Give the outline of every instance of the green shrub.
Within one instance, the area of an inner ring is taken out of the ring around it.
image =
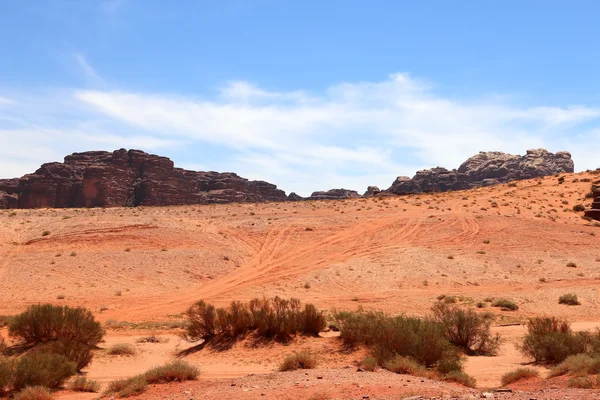
[[[556,364],[560,363],[573,354],[588,353],[600,348],[600,334],[593,335],[588,332],[572,332],[569,324],[566,320],[553,317],[540,317],[530,319],[527,324],[528,333],[524,337],[523,343],[520,347],[520,351],[526,356],[537,362]]]
[[[143,393],[147,388],[148,383],[146,379],[143,375],[138,375],[130,378],[116,380],[109,383],[108,387],[104,394],[107,395],[115,395],[122,398],[132,396],[138,394]]]
[[[360,312],[340,312],[333,314],[340,329],[340,337],[346,346],[355,346],[361,344],[373,347],[373,355],[381,364],[397,355],[411,358],[427,367],[432,366],[454,349],[446,337],[444,326],[438,322],[428,318],[421,318],[402,316],[389,317],[382,313],[358,311]]]
[[[474,378],[463,372],[458,371],[454,371],[447,374],[443,376],[442,380],[449,382],[453,382],[461,384],[466,387],[475,388],[476,386],[476,381]]]
[[[310,353],[306,351],[302,351],[297,353],[292,354],[286,357],[280,366],[278,370],[282,372],[287,371],[291,371],[299,369],[312,369],[316,367],[317,361],[315,357]]]
[[[83,308],[71,308],[67,306],[56,306],[49,304],[43,305],[32,305],[23,313],[14,317],[9,324],[9,335],[20,338],[27,343],[41,343],[58,340],[66,342],[76,342],[90,346],[95,346],[101,341],[104,333],[99,322],[95,320],[91,312]]]
[[[572,306],[578,305],[582,304],[580,303],[576,294],[565,294],[559,297],[559,304],[571,305]]]
[[[436,369],[439,373],[443,375],[456,371],[463,372],[462,358],[458,355],[460,354],[452,353],[438,361],[437,366],[436,364]]]
[[[17,363],[15,369],[14,390],[20,390],[28,386],[43,386],[52,389],[60,387],[67,379],[76,374],[76,367],[74,363],[68,360],[65,356],[57,354],[46,353],[38,351],[33,351],[22,356]]]
[[[491,329],[491,321],[485,318],[470,308],[466,310],[455,306],[450,306],[446,304],[439,303],[434,305],[432,309],[435,319],[443,325],[448,339],[451,343],[463,349],[467,354],[476,355],[495,355],[501,342],[501,337],[497,334],[492,336]]]
[[[511,311],[515,311],[519,309],[518,305],[514,302],[512,300],[504,299],[496,299],[492,304],[493,307],[498,307],[502,309],[502,310]]]
[[[0,356],[0,395],[11,388],[14,380],[15,364],[14,360],[10,359],[6,357]]]
[[[187,311],[188,322],[189,322],[187,330],[186,337],[189,341],[205,340],[215,336],[216,332],[216,314],[215,307],[201,300],[190,307]]]
[[[519,368],[503,375],[501,380],[503,386],[522,380],[527,379],[539,377],[539,371],[529,368]]]
[[[15,396],[13,400],[54,400],[55,398],[51,391],[44,387],[40,386],[31,386],[24,389]]]
[[[147,371],[144,376],[147,382],[151,384],[171,382],[176,381],[181,382],[189,380],[196,380],[200,372],[198,368],[180,360],[175,360],[177,361],[170,362],[161,366],[155,367]]]
[[[130,344],[124,343],[117,343],[109,348],[107,352],[107,354],[111,355],[126,356],[132,356],[136,354],[136,350],[135,347]]]
[[[76,342],[54,341],[41,345],[35,349],[42,352],[58,354],[63,355],[71,362],[75,363],[78,372],[90,364],[93,358],[92,347],[81,343]]]
[[[303,327],[302,331],[306,334],[310,334],[314,336],[318,336],[321,331],[326,327],[326,319],[322,312],[318,311],[314,305],[310,304],[306,304],[304,309],[303,316]]]
[[[100,388],[100,384],[94,380],[90,380],[83,376],[79,376],[74,379],[74,381],[69,385],[69,389],[76,392],[88,392],[92,393],[99,392]]]

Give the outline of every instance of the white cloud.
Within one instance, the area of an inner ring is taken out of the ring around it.
[[[455,169],[468,157],[482,150],[497,150],[522,155],[527,148],[544,147],[551,151],[572,150],[577,169],[598,168],[600,109],[581,105],[550,106],[546,105],[525,106],[487,97],[457,100],[437,94],[432,84],[413,78],[406,74],[395,74],[380,82],[347,82],[334,85],[317,94],[301,90],[285,92],[267,90],[249,82],[233,81],[223,86],[215,98],[199,98],[131,91],[75,90],[71,99],[61,99],[75,115],[70,117],[78,122],[57,127],[65,122],[58,118],[49,119],[51,126],[44,125],[44,120],[26,128],[31,130],[38,126],[80,135],[82,145],[94,147],[114,145],[155,149],[158,154],[165,147],[209,145],[221,151],[215,160],[187,161],[189,165],[200,165],[208,169],[235,172],[245,177],[271,181],[286,190],[306,195],[313,191],[343,186],[360,191],[373,184],[386,189],[397,175],[413,175],[416,169],[438,165]],[[4,114],[4,118],[25,118],[23,112],[17,116]],[[47,106],[56,112],[56,102]],[[174,161],[179,164],[174,150]]]

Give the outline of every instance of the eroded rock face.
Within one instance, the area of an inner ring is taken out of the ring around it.
[[[584,215],[593,219],[600,221],[600,186],[593,191],[593,193],[594,199],[591,206],[591,209],[585,210]],[[600,182],[597,183],[600,184]]]
[[[569,152],[563,152],[551,153],[544,149],[528,150],[524,156],[513,155],[500,152],[482,152],[468,159],[456,170],[449,170],[439,167],[418,171],[412,179],[407,177],[398,177],[387,192],[398,194],[403,194],[429,192],[439,192],[451,190],[459,190],[508,182],[512,180],[528,179],[550,175],[558,173],[573,172],[575,167]]]
[[[98,151],[78,153],[65,157],[64,163],[50,163],[42,165],[35,173],[26,175],[19,179],[0,180],[0,208],[81,207],[134,206],[141,205],[147,206],[243,202],[282,201],[287,199],[285,193],[274,185],[263,181],[249,181],[233,173],[199,172],[176,168],[170,159],[135,150],[120,149],[113,152]]]
[[[353,198],[357,198],[361,197],[357,191],[345,189],[333,189],[326,191],[319,191],[313,192],[307,200],[331,200]]]
[[[369,186],[368,185],[367,190],[363,195],[363,197],[372,197],[377,195],[382,191],[376,186]]]

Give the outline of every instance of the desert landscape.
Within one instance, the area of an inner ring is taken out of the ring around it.
[[[476,398],[481,395],[496,398],[596,398],[593,391],[567,387],[567,376],[544,379],[550,367],[533,363],[517,349],[526,333],[527,318],[549,316],[569,319],[575,331],[596,329],[600,324],[598,289],[600,281],[600,223],[584,217],[578,205],[589,203],[590,186],[600,178],[597,172],[567,173],[460,191],[333,200],[172,206],[48,209],[9,209],[0,211],[0,313],[8,318],[39,302],[89,309],[107,332],[83,374],[105,387],[109,382],[141,373],[154,366],[181,359],[201,370],[197,381],[150,386],[139,398],[157,399],[296,398],[328,399],[341,398],[402,398],[414,396]],[[364,345],[349,351],[336,333],[333,314],[340,311],[373,310],[392,315],[429,316],[435,303],[453,303],[493,318],[492,330],[503,338],[496,356],[465,356],[464,371],[478,381],[476,390],[459,384],[395,374],[379,367],[372,372],[360,368],[369,351]],[[186,326],[186,310],[199,300],[224,308],[233,302],[273,296],[314,304],[327,319],[327,327],[316,337],[296,335],[288,342],[271,341],[258,343],[249,336],[223,347],[187,342],[182,336]],[[308,351],[318,360],[317,369],[277,372],[282,360],[291,353]],[[503,374],[525,366],[537,370],[541,376],[502,386]],[[57,392],[61,399],[93,399],[99,394],[64,391]],[[496,299],[508,299],[519,307],[513,311],[493,306]],[[580,305],[558,304],[563,294],[575,294]],[[127,347],[130,354],[111,355],[114,345]],[[513,393],[491,391],[499,387],[509,387]],[[6,327],[0,333],[11,343]]]

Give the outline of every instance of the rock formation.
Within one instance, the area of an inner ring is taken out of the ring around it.
[[[120,149],[113,152],[95,151],[73,154],[64,158],[64,163],[44,163],[35,173],[26,175],[19,179],[0,180],[0,208],[28,208],[51,207],[59,208],[74,207],[143,206],[198,204],[240,202],[286,201],[286,194],[274,185],[263,181],[249,181],[233,173],[197,172],[176,168],[170,159],[135,150]]]
[[[591,209],[589,209],[584,212],[585,216],[600,221],[600,187],[597,187],[593,192],[594,199],[591,206]]]
[[[357,198],[362,197],[355,190],[343,189],[333,189],[326,191],[319,191],[313,192],[307,200],[334,200],[352,198]]]
[[[524,156],[512,155],[500,152],[482,152],[468,159],[456,170],[449,170],[439,167],[418,171],[412,179],[404,176],[398,177],[387,191],[396,194],[403,194],[429,192],[441,192],[451,190],[459,190],[508,182],[514,180],[527,179],[550,175],[558,173],[573,172],[575,167],[569,152],[563,152],[551,153],[544,149],[528,150]]]
[[[370,197],[378,195],[381,191],[378,186],[369,186],[368,185],[367,190],[363,195],[363,197]]]

